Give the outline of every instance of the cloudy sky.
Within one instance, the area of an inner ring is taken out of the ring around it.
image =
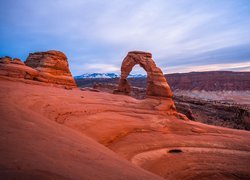
[[[73,75],[78,75],[89,72],[115,72],[119,73],[120,65],[127,52],[133,50],[151,51],[157,64],[165,73],[198,71],[219,70],[250,71],[250,0],[244,0],[123,0],[4,0],[0,0],[0,10],[0,56],[8,55],[12,57],[18,57],[25,60],[29,52],[44,51],[53,49],[62,51],[67,55]],[[144,73],[137,66],[132,73]]]

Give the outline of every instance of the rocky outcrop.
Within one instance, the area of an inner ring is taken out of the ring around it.
[[[147,52],[137,51],[130,51],[125,58],[122,63],[121,70],[121,75],[119,83],[118,89],[113,92],[115,93],[119,93],[130,94],[131,92],[131,88],[129,83],[128,82],[127,78],[133,67],[137,64],[139,64],[147,73],[147,84],[146,95],[149,96],[163,97],[172,98],[172,92],[168,84],[166,79],[163,74],[160,68],[156,66],[155,62],[152,58],[152,54]]]
[[[35,69],[39,72],[39,76],[37,78],[39,81],[58,84],[62,85],[75,86],[76,86],[75,82],[70,72],[68,63],[67,58],[65,54],[59,51],[58,51],[50,50],[52,51],[42,52],[30,53],[26,61],[25,62],[26,65]]]
[[[242,72],[222,71],[212,71],[208,72],[199,72],[181,73],[167,74],[168,80],[169,84],[174,92],[175,89],[176,90],[195,90],[216,91],[241,91],[250,90],[250,72]]]
[[[12,60],[12,58],[8,56],[4,56],[6,57],[1,57],[0,59],[0,63],[5,63],[6,64],[11,62]]]
[[[193,98],[186,96],[174,95],[174,99],[176,108],[178,112],[185,114],[189,119],[193,120],[207,124],[225,127],[236,129],[250,130],[250,108],[248,105],[244,105],[236,104],[231,102],[227,102],[211,100],[206,100],[197,98]]]
[[[24,62],[22,62],[19,58],[15,58],[10,62],[14,64],[25,65]]]
[[[7,56],[0,58],[0,76],[3,76],[11,78],[17,78],[33,80],[53,84],[62,85],[66,87],[75,87],[76,85],[74,80],[69,69],[67,58],[62,52],[56,51],[49,51],[45,52],[30,53],[30,54],[24,64],[20,59],[16,58],[12,59],[11,57]]]
[[[105,83],[95,83],[93,86],[94,89],[104,92],[111,93],[115,91],[118,87],[117,84]],[[131,91],[130,96],[135,98],[138,99],[145,99],[146,91],[146,89],[145,88],[141,88],[132,86],[131,89]]]
[[[175,104],[177,111],[185,115],[191,120],[195,120],[194,116],[189,104],[185,102],[180,102],[175,100]]]
[[[0,76],[6,76],[12,78],[20,78],[33,80],[34,79],[39,75],[38,71],[30,67],[24,65],[24,64],[20,59],[16,58],[12,59],[11,57],[6,56],[1,58],[0,59]]]

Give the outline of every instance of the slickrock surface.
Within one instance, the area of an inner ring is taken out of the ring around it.
[[[171,98],[159,99],[148,98],[143,100],[139,100],[123,95],[116,95],[100,92],[82,91],[76,88],[71,90],[10,81],[0,79],[0,104],[1,108],[0,151],[1,156],[0,167],[0,177],[35,177],[65,179],[156,179],[161,177],[168,179],[248,179],[250,175],[250,132],[241,130],[235,130],[207,125],[191,121],[184,121],[180,115],[171,108],[172,102]],[[139,168],[139,167],[156,174],[155,176]],[[103,146],[108,147],[112,152]]]
[[[176,92],[175,90],[173,100],[174,100],[177,111],[181,113],[186,115],[189,119],[207,124],[225,127],[237,129],[250,130],[250,91],[230,92],[222,92],[190,91],[186,91]],[[98,91],[112,93],[114,89],[118,89],[116,84],[102,83],[96,83],[93,87]],[[130,96],[131,96],[137,99],[145,99],[145,88],[131,87],[131,91]],[[201,97],[208,97],[212,99],[210,100],[202,99]]]
[[[156,66],[155,62],[152,58],[152,54],[147,52],[137,51],[132,51],[127,54],[127,55],[123,61],[121,67],[121,75],[118,88],[114,93],[120,93],[129,94],[131,93],[131,89],[129,84],[127,78],[133,67],[137,64],[139,64],[147,73],[147,87],[146,94],[149,96],[167,97],[170,98],[172,97],[172,92],[168,84],[166,79],[163,74],[160,68]]]
[[[0,179],[38,179],[45,180],[58,179],[62,180],[75,179],[105,179],[109,180],[126,179],[161,179],[161,178],[130,163],[102,145],[87,137],[85,134],[63,125],[59,122],[61,118],[53,120],[49,118],[49,114],[58,113],[53,110],[49,112],[39,112],[51,107],[54,103],[63,104],[63,110],[59,114],[64,114],[66,109],[68,108],[66,104],[70,104],[71,108],[74,108],[74,101],[70,100],[70,96],[77,92],[77,100],[79,97],[78,105],[82,106],[81,99],[82,91],[78,90],[77,91],[65,90],[61,88],[54,88],[43,86],[26,84],[19,82],[7,81],[0,79],[0,115],[1,113],[0,122]],[[68,102],[60,101],[64,99]]]

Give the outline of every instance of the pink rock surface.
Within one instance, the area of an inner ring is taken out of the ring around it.
[[[82,91],[76,88],[69,90],[60,88],[43,86],[18,82],[8,81],[0,78],[0,109],[1,113],[0,130],[0,151],[1,157],[0,166],[2,175],[18,177],[52,177],[60,179],[66,178],[71,179],[157,179],[161,176],[168,179],[247,179],[250,175],[249,165],[250,161],[250,132],[241,130],[235,130],[207,125],[197,122],[181,120],[179,114],[168,105],[172,102],[171,98],[164,99],[150,98],[142,100],[137,100],[131,97],[122,95],[114,95],[102,92]],[[152,172],[148,174],[145,170]]]
[[[150,180],[155,179],[162,179],[158,176],[150,173],[120,157],[112,151],[83,134],[71,128],[62,125],[56,121],[52,121],[47,117],[47,113],[37,112],[44,110],[38,108],[41,104],[45,108],[50,107],[50,103],[65,103],[57,97],[66,97],[70,99],[71,94],[66,95],[68,90],[60,88],[52,88],[44,86],[25,84],[20,82],[6,81],[1,79],[0,86],[0,115],[0,135],[0,179],[67,179],[115,179],[146,179]],[[53,93],[60,95],[53,99]],[[47,91],[41,96],[40,92],[44,90]],[[50,98],[43,97],[46,93]],[[46,101],[46,106],[42,103]],[[44,98],[48,100],[43,101]],[[70,101],[67,101],[72,105]]]

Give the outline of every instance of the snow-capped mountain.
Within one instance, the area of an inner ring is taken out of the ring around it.
[[[129,74],[128,78],[143,78],[147,76],[148,75],[138,74]]]
[[[78,79],[89,79],[102,78],[106,78],[110,79],[114,78],[118,78],[121,76],[115,73],[85,73],[79,76],[76,76],[73,78]],[[127,77],[130,78],[141,78],[146,77],[146,75],[138,74],[131,74]]]
[[[118,74],[114,73],[85,73],[79,76],[75,76],[74,78],[76,79],[80,79],[93,78],[118,78],[119,76]]]

